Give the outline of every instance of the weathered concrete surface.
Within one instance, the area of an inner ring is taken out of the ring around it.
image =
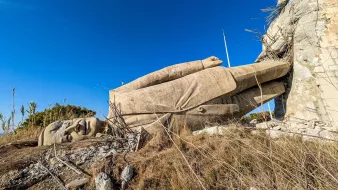
[[[317,84],[320,90],[323,103],[323,113],[321,113],[322,118],[327,121],[331,121],[338,128],[338,0],[320,0],[323,10],[321,15],[326,23],[326,27],[320,41],[320,49],[319,60],[321,64],[314,69]]]
[[[169,126],[174,123],[180,122],[186,126],[192,131],[200,129],[207,123],[221,123],[229,119],[241,117],[253,110],[258,106],[284,93],[285,91],[284,84],[277,80],[286,75],[290,70],[291,64],[287,61],[268,60],[253,64],[229,68],[217,66],[223,62],[217,58],[213,56],[206,59],[183,63],[167,67],[144,76],[118,88],[110,91],[110,108],[108,116],[110,125],[114,127],[118,122],[115,118],[121,118],[129,128],[136,129],[143,126],[151,135],[157,132],[165,125]]]
[[[287,57],[280,54],[285,49],[293,47],[293,49],[289,58],[293,63],[293,72],[290,79],[288,93],[276,101],[276,115],[284,114],[284,120],[294,122],[307,122],[313,120],[319,120],[336,128],[338,127],[338,0],[290,0],[281,10],[280,14],[271,24],[264,38],[263,51],[258,60],[268,59],[268,52],[278,53],[280,58]],[[283,100],[286,101],[283,106]]]

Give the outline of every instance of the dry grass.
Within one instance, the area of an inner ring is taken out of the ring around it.
[[[39,136],[42,130],[42,128],[38,127],[26,127],[28,128],[17,130],[17,131],[15,135],[11,134],[5,136],[1,136],[0,139],[0,145],[1,145],[18,141],[23,141],[38,140],[38,136]]]
[[[258,189],[321,189],[326,190],[338,188],[338,144],[334,142],[314,141],[305,141],[296,137],[286,137],[276,140],[272,140],[263,133],[253,135],[248,131],[244,129],[231,129],[227,135],[210,137],[206,135],[194,136],[189,136],[183,135],[179,138],[174,136],[175,142],[188,160],[194,171],[207,189],[248,189],[252,187]],[[170,147],[170,142],[162,136],[151,142],[147,147],[136,153],[129,154],[127,158],[137,169],[138,174],[136,178],[129,187],[132,189],[203,189],[187,165],[182,156],[174,146]],[[116,163],[123,163],[122,160]]]
[[[246,128],[230,128],[225,136],[209,136],[204,134],[192,137],[188,131],[181,131],[179,136],[171,133],[175,143],[188,161],[193,170],[206,189],[248,189],[252,188],[261,189],[317,189],[330,190],[338,189],[338,143],[322,141],[304,141],[298,137],[284,137],[272,140],[263,132],[254,135]],[[182,156],[164,132],[154,138],[144,148],[137,152],[127,154],[126,160],[136,168],[137,174],[135,179],[131,183],[128,189],[202,189],[202,187]],[[91,173],[94,177],[98,172],[114,173],[114,178],[119,184],[119,175],[126,164],[123,156],[119,156],[111,163],[103,162],[91,167]],[[20,131],[17,135],[0,138],[0,143],[36,138],[40,131],[31,129],[26,131]]]

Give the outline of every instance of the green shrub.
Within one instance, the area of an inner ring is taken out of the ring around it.
[[[28,111],[29,113],[28,118],[25,119],[25,120],[18,129],[18,130],[29,127],[29,126],[40,127],[45,127],[49,124],[55,121],[60,120],[66,120],[83,117],[88,117],[95,116],[96,112],[83,107],[71,105],[61,105],[57,103],[51,108],[48,108],[41,112],[32,113]]]

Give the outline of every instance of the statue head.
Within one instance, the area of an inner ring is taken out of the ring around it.
[[[105,131],[106,123],[105,121],[101,121],[93,116],[89,118],[79,118],[71,120],[61,121],[57,121],[52,123],[45,128],[42,132],[39,137],[39,146],[46,145],[50,145],[54,143],[71,142],[79,141],[87,138],[94,137],[98,133],[102,133]]]

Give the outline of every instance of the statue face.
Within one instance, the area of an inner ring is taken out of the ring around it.
[[[94,117],[89,118],[80,118],[71,120],[63,121],[58,121],[51,124],[47,126],[41,134],[39,138],[39,145],[50,145],[54,143],[69,142],[73,142],[88,138],[93,137],[98,133],[104,133],[105,124],[106,122],[100,120]]]
[[[97,135],[95,134],[100,132],[102,133],[104,129],[104,123],[106,122],[101,121],[98,119],[94,117],[89,118],[83,119],[78,120],[71,125],[70,127],[66,129],[65,135],[70,137],[67,138],[73,142]]]

